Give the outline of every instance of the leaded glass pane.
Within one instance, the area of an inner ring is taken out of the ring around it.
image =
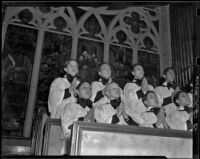
[[[23,136],[23,131],[26,111],[28,99],[30,83],[31,76],[35,51],[37,36],[37,30],[27,28],[13,25],[9,25],[7,31],[4,48],[2,56],[2,109],[3,127],[2,131],[4,136],[8,136],[12,135],[17,136]]]

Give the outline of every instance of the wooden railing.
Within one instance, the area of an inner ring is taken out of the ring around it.
[[[47,112],[46,108],[42,107],[38,107],[40,108],[37,108],[34,115],[35,117],[33,128],[32,127],[33,132],[30,138],[22,137],[15,137],[3,136],[2,139],[2,151],[1,151],[3,156],[22,155],[20,156],[27,155],[41,155],[42,146],[43,140],[43,132],[46,121],[49,117],[49,116],[47,113]]]
[[[70,141],[71,143],[71,147],[64,147],[63,143],[67,141],[62,139],[61,134],[61,121],[58,119],[47,119],[45,127],[45,131],[43,145],[42,155],[49,156],[54,155],[58,156],[62,155],[63,147],[66,151],[70,150],[70,155],[106,155],[118,155],[122,156],[126,155],[137,156],[145,155],[167,157],[167,158],[177,157],[192,158],[192,132],[173,130],[159,129],[151,128],[137,127],[122,125],[116,125],[95,123],[79,122],[79,121],[74,123]]]
[[[22,137],[2,137],[1,140],[2,138],[1,149],[1,156],[11,156],[15,155],[13,156],[20,155],[32,155],[31,148],[31,139]]]
[[[49,116],[47,112],[47,109],[43,107],[41,107],[36,110],[36,115],[34,124],[35,126],[33,130],[32,144],[31,148],[32,154],[37,155],[41,155],[42,153],[42,149],[44,133],[45,123],[46,125],[46,120],[49,119]]]
[[[60,119],[47,119],[45,126],[44,137],[43,143],[42,154],[44,156],[54,155],[58,156],[63,155],[62,150],[64,149],[63,144],[65,142],[64,139],[61,138],[61,132],[62,134],[61,127],[61,123]]]
[[[135,126],[119,125],[110,124],[90,123],[77,121],[73,125],[72,137],[71,144],[71,151],[70,155],[81,155],[85,156],[89,155],[108,156],[154,156],[159,156],[162,158],[192,158],[192,152],[193,147],[192,140],[192,132],[176,130],[170,130],[158,128],[151,128]]]

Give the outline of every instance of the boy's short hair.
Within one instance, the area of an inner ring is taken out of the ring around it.
[[[131,71],[135,71],[134,70],[136,66],[141,66],[143,68],[142,64],[138,63],[135,63],[135,64],[131,66]]]
[[[80,86],[84,83],[89,83],[91,86],[91,82],[90,82],[86,80],[82,81],[77,85],[76,89],[79,90]]]
[[[119,89],[121,89],[118,83],[114,81],[111,82],[106,84],[105,88],[103,90],[103,94],[106,95],[108,90],[109,90],[108,87],[109,86],[112,84],[116,84],[117,85]]]
[[[142,99],[143,102],[147,100],[147,97],[149,93],[154,93],[155,95],[155,92],[153,91],[147,91],[143,98]]]
[[[173,67],[168,67],[163,71],[163,75],[167,75],[166,74],[169,70],[173,70],[175,73],[175,69],[174,71]]]
[[[74,59],[68,59],[70,60],[66,60],[64,64],[64,67],[68,67],[67,66],[71,61],[75,61],[78,65],[78,61]]]
[[[106,64],[110,66],[111,69],[111,65],[109,63],[105,62],[104,62],[99,66],[98,71],[99,72],[101,72],[101,69],[102,65]]]
[[[105,88],[111,85],[112,84],[116,84],[119,88],[119,84],[117,82],[113,81],[111,82],[106,84]]]

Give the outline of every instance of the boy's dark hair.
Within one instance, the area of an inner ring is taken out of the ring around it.
[[[89,83],[91,86],[91,82],[87,80],[83,80],[85,81],[81,81],[76,88],[78,90],[83,83]]]
[[[173,67],[168,67],[163,71],[163,75],[167,75],[166,74],[169,70],[173,70],[175,73],[175,69],[174,71]]]
[[[67,66],[71,61],[75,61],[78,65],[78,61],[74,59],[68,59],[70,60],[66,60],[64,64],[64,67],[68,67]]]
[[[179,97],[180,93],[184,91],[179,91],[174,95],[173,100],[173,101],[176,106],[180,106],[179,105],[176,101]]]
[[[154,93],[155,95],[155,92],[153,91],[147,91],[143,98],[142,97],[143,104],[145,100],[146,102],[148,94],[150,93]]]
[[[135,71],[134,70],[136,66],[140,66],[143,67],[142,64],[138,63],[135,63],[135,64],[131,66],[131,71]]]
[[[176,75],[175,69],[174,71],[173,67],[168,67],[163,71],[163,75],[167,75],[166,74],[169,70],[173,70],[175,73]],[[162,76],[161,76],[158,82],[159,87],[160,86],[165,82],[165,78]]]
[[[118,83],[119,82],[117,82],[114,80],[110,81],[112,82],[106,84],[106,87],[114,83],[120,87]]]

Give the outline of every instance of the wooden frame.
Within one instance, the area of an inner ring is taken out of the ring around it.
[[[36,155],[41,155],[42,151],[42,145],[43,147],[42,143],[43,144],[44,133],[46,121],[49,119],[49,115],[47,113],[45,109],[39,109],[38,116],[36,123],[37,125],[36,124],[36,129],[34,135],[32,139],[32,148],[35,156]]]
[[[56,131],[51,129],[54,127],[58,127],[58,129],[61,129],[61,123],[60,119],[49,119],[51,118],[47,119],[45,127],[44,137],[43,144],[42,155],[46,156],[51,155],[62,155],[58,153],[54,153],[57,152],[56,150],[60,149],[61,152],[61,134],[62,133],[58,134],[56,132],[57,136],[56,138],[54,135],[53,139],[51,135],[52,131],[54,134],[55,132]],[[60,142],[55,143],[50,145],[51,141],[51,139],[56,140],[60,139]],[[53,152],[49,153],[49,149],[51,149],[52,147],[49,146],[53,146],[53,150],[54,148],[55,150],[55,152]]]
[[[155,137],[156,138],[161,138],[161,140],[166,140],[166,137],[168,137],[167,140],[178,141],[178,143],[182,141],[183,142],[189,143],[190,149],[191,150],[185,149],[189,152],[186,152],[191,155],[192,153],[192,132],[181,131],[177,130],[171,130],[150,128],[138,127],[122,125],[101,124],[99,123],[87,123],[78,121],[74,123],[73,127],[72,136],[71,147],[71,151],[70,155],[89,155],[87,154],[81,154],[81,149],[82,149],[81,145],[83,141],[84,137],[84,132],[88,133],[91,137],[91,131],[93,134],[93,139],[96,138],[96,134],[98,137],[98,133],[112,133],[116,135],[120,134],[131,135],[135,136],[134,135],[138,138],[140,136],[146,136],[151,137],[150,140]],[[91,152],[95,150],[93,146]],[[168,157],[174,157],[172,156],[168,156],[164,155],[164,156]],[[83,148],[88,150],[87,147],[82,146],[85,147]],[[105,155],[103,154],[94,154],[97,155]],[[120,148],[120,154],[123,148],[123,146],[121,150]],[[162,154],[158,154],[160,156],[163,156]],[[106,144],[102,147],[107,146]],[[115,154],[109,154],[112,155],[117,155]],[[154,156],[156,155],[157,157],[157,154],[154,154]],[[96,132],[95,136],[94,132]],[[122,153],[120,156],[123,155]],[[93,154],[94,153],[90,154],[93,155]],[[135,155],[138,156],[138,154]],[[144,137],[140,138],[141,139]]]

